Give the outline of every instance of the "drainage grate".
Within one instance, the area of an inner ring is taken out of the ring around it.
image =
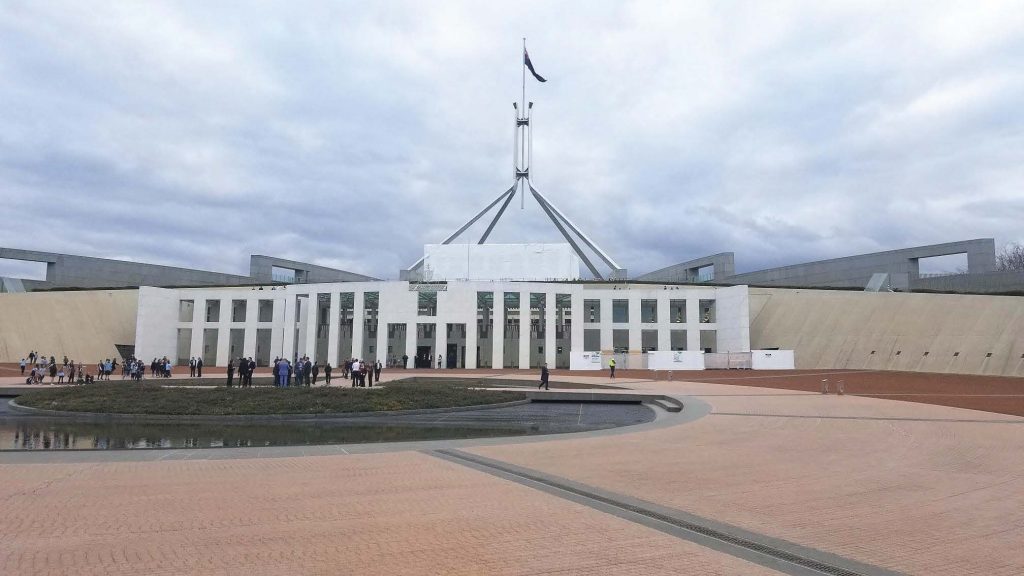
[[[493,469],[596,501],[675,526],[679,528],[799,566],[825,574],[837,576],[865,576],[863,572],[858,572],[816,560],[702,525],[659,513],[646,508],[629,504],[547,478],[498,464],[488,460],[480,459],[456,450],[441,449],[434,452],[456,459],[472,463],[475,465]]]

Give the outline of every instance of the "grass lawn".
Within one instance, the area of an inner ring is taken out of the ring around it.
[[[222,415],[313,414],[386,411],[454,407],[492,404],[525,399],[525,395],[519,392],[470,389],[466,383],[438,382],[391,382],[381,389],[322,387],[300,388],[255,387],[246,389],[221,387],[207,388],[164,387],[158,382],[133,383],[129,381],[113,381],[58,389],[33,391],[16,398],[19,404],[30,407],[64,411],[131,414]]]

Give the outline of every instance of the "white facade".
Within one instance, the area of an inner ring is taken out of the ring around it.
[[[535,368],[545,363],[551,368],[584,368],[580,363],[595,364],[582,353],[600,353],[599,367],[614,357],[619,368],[646,368],[650,351],[749,352],[749,306],[746,286],[725,287],[593,282],[504,282],[452,281],[444,283],[412,283],[404,281],[372,281],[267,287],[166,289],[146,287],[140,290],[135,354],[142,359],[165,357],[176,362],[202,356],[206,364],[222,366],[238,356],[252,357],[263,366],[276,357],[308,356],[317,362],[337,363],[351,357],[394,364],[407,355],[410,368],[418,358],[434,367],[440,354],[444,366],[463,368]]]
[[[429,244],[424,246],[423,279],[429,281],[452,280],[471,280],[498,281],[512,279],[531,281],[576,280],[580,278],[580,259],[569,244],[557,244],[529,243],[525,244]]]

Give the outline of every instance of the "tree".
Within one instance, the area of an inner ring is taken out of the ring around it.
[[[1024,244],[1013,242],[1005,245],[1001,251],[996,254],[996,262],[997,270],[1002,271],[1024,271]]]

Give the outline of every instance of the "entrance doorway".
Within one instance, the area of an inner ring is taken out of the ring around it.
[[[415,368],[431,368],[432,352],[432,346],[417,346],[417,351],[415,361]]]

